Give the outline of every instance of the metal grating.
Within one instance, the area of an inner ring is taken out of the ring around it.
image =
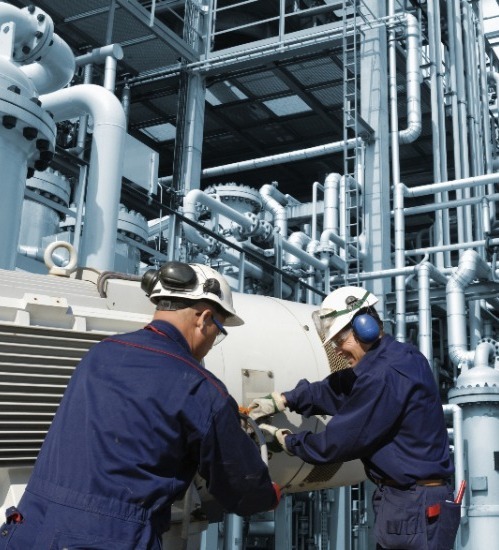
[[[72,372],[81,358],[91,346],[104,338],[105,334],[89,334],[57,329],[0,324],[0,467],[16,467],[33,465]]]
[[[343,463],[333,463],[331,464],[323,465],[319,465],[314,467],[303,481],[304,484],[313,483],[326,482],[334,477]]]

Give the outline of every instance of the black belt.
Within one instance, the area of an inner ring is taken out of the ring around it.
[[[399,483],[394,480],[388,479],[378,479],[374,481],[378,485],[385,485],[390,487],[401,488],[406,488],[414,484],[416,485],[428,487],[445,486],[448,482],[444,479],[429,479],[417,480],[411,484],[403,485]]]

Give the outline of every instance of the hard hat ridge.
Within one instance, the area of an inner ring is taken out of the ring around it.
[[[232,292],[228,283],[224,277],[211,267],[200,264],[190,264],[179,262],[167,262],[157,270],[148,270],[143,276],[141,285],[146,294],[155,305],[161,298],[177,298],[181,300],[204,301],[211,302],[220,307],[227,317],[224,324],[228,326],[238,326],[244,324],[243,320],[237,316],[233,306]]]

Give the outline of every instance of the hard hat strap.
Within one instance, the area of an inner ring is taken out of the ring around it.
[[[363,303],[366,301],[370,293],[368,290],[362,297],[355,302],[349,307],[345,309],[341,310],[334,310],[320,315],[320,319],[331,318],[335,318],[350,313],[355,310],[361,308]]]

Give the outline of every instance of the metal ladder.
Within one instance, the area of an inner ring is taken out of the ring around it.
[[[363,24],[368,24],[370,11],[364,4],[363,0],[343,0],[343,23],[342,46],[343,76],[343,139],[344,143],[343,158],[343,173],[345,180],[344,206],[345,210],[345,266],[344,275],[349,284],[360,284],[361,261],[360,254],[355,254],[351,248],[361,251],[358,239],[361,233],[362,197],[359,191],[359,167],[363,152],[364,144],[359,138],[368,139],[372,133],[372,129],[362,118],[359,113],[359,68],[360,58],[359,47],[364,37]],[[347,147],[347,140],[356,139],[358,144],[352,148]],[[360,9],[361,3],[366,14]]]

